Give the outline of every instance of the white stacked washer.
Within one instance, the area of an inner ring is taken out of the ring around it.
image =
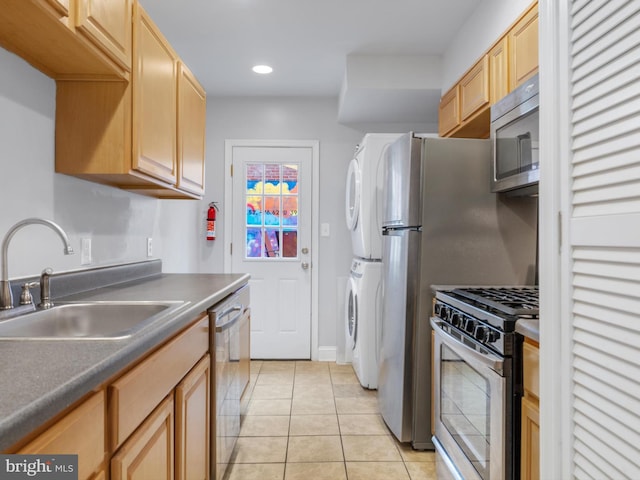
[[[398,138],[401,134],[366,134],[358,147],[348,169],[346,191],[346,221],[351,234],[354,259],[352,263],[345,300],[345,309],[347,349],[346,358],[351,357],[352,364],[360,382],[365,388],[377,389],[379,329],[382,300],[381,295],[381,261],[382,251],[381,218],[384,153],[389,145]]]
[[[362,386],[371,389],[377,389],[379,340],[378,336],[381,317],[381,307],[382,303],[381,290],[381,271],[382,265],[380,261],[367,261],[354,258],[352,264],[345,297],[345,311],[347,327],[347,350],[351,352],[352,357],[351,361],[355,372]]]

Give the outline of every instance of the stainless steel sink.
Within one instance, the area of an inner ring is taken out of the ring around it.
[[[85,339],[89,340],[104,339],[121,339],[129,337],[160,318],[168,317],[185,302],[141,302],[105,302],[61,303],[49,309],[37,311],[6,320],[0,322],[0,339],[6,340],[10,339],[33,340],[37,339],[52,340]]]

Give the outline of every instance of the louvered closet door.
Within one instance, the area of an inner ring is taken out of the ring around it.
[[[640,478],[640,28],[640,1],[571,1],[571,108],[572,141],[570,221],[572,315],[572,370],[573,470],[575,478]]]

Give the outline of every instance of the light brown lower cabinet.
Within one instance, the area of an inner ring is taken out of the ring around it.
[[[209,478],[210,466],[210,400],[211,364],[209,354],[198,363],[176,388],[175,393],[175,464],[176,480],[203,480]]]
[[[524,395],[521,401],[522,409],[521,438],[521,480],[538,480],[540,476],[540,446],[539,423],[539,350],[538,345],[526,339],[523,345],[523,369]]]
[[[15,453],[24,454],[78,454],[78,479],[89,479],[100,478],[99,473],[103,471],[106,453],[105,430],[105,391],[101,390],[91,396],[81,404]]]
[[[116,480],[209,480],[209,450],[211,362],[209,352],[209,318],[204,314],[189,327],[178,334],[138,363],[132,366],[122,375],[109,382],[99,391],[93,394],[27,443],[21,443],[6,453],[37,454],[78,454],[78,480],[103,480],[109,478]]]
[[[539,414],[539,407],[538,403],[525,397],[522,400],[522,432],[521,437],[522,441],[521,464],[521,479],[524,480],[540,479],[539,462],[540,455]]]
[[[174,478],[174,409],[173,394],[164,400],[124,444],[111,460],[111,480],[170,480]]]

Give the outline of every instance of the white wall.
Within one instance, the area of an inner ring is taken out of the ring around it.
[[[11,278],[36,275],[48,265],[58,272],[86,268],[80,265],[80,238],[92,238],[93,265],[105,265],[146,259],[146,237],[153,237],[153,257],[162,259],[164,272],[190,272],[217,273],[223,270],[223,226],[224,204],[218,223],[218,241],[206,242],[204,220],[208,202],[224,199],[224,139],[231,138],[315,139],[320,140],[320,223],[330,223],[332,236],[320,238],[319,311],[320,323],[319,346],[335,346],[341,300],[336,288],[337,279],[348,275],[351,257],[350,239],[345,225],[343,201],[347,166],[355,146],[363,137],[363,132],[337,124],[337,98],[306,99],[286,98],[208,99],[206,185],[207,193],[204,201],[158,200],[55,173],[55,82],[9,52],[0,50],[0,237],[18,220],[33,216],[50,219],[60,224],[68,233],[76,254],[68,257],[62,254],[62,245],[53,232],[42,226],[27,226],[15,235],[9,247],[9,274]]]
[[[363,132],[338,124],[336,120],[338,98],[282,98],[246,97],[242,98],[208,98],[207,137],[207,182],[208,196],[216,200],[222,200],[224,196],[224,139],[265,139],[318,140],[320,155],[320,207],[319,222],[330,224],[331,236],[319,238],[319,295],[319,346],[336,346],[336,329],[341,327],[342,318],[338,317],[340,297],[336,287],[337,279],[348,275],[352,253],[350,237],[344,219],[344,204],[346,173],[356,144],[362,139]],[[212,254],[212,263],[222,265],[224,252],[216,250]],[[220,221],[217,228],[222,241],[225,234]]]
[[[161,201],[59,174],[54,173],[55,95],[55,82],[9,52],[0,48],[0,199],[0,237],[15,223],[27,217],[42,217],[59,223],[68,234],[76,253],[72,256],[63,256],[61,243],[53,232],[41,225],[28,226],[19,231],[10,243],[9,254],[9,276],[13,278],[39,274],[44,267],[49,266],[58,271],[81,269],[80,260],[80,239],[87,236],[92,239],[93,265],[105,265],[146,259],[146,237],[153,237],[154,257],[163,259],[165,271],[176,272],[199,271],[203,255],[195,246],[199,240],[199,229],[204,229],[200,216],[200,202],[184,201]]]
[[[532,0],[483,0],[459,31],[442,57],[442,92],[446,92],[480,57],[509,27],[516,18],[520,15],[532,4]]]

